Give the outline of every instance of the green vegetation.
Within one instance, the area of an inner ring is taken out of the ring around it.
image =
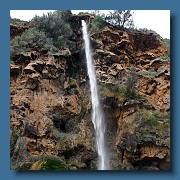
[[[134,120],[135,120],[134,123],[138,126],[140,127],[139,133],[141,134],[142,139],[145,137],[151,137],[155,139],[159,137],[163,139],[158,139],[161,140],[166,138],[163,136],[167,136],[167,134],[166,134],[169,130],[170,126],[170,122],[169,113],[164,113],[166,114],[161,113],[158,111],[149,112],[145,109],[140,109],[135,113]]]
[[[90,15],[95,15],[93,13],[89,12],[79,12],[78,14],[79,16]]]
[[[71,11],[67,10],[62,11],[56,10],[58,11],[51,12],[46,15],[44,14],[41,16],[36,16],[32,19],[30,23],[33,28],[31,28],[23,32],[21,36],[16,36],[11,42],[11,58],[12,58],[21,53],[33,50],[40,49],[45,49],[49,51],[50,52],[54,53],[58,52],[59,49],[69,48],[71,50],[75,48],[75,42],[76,41],[72,40],[73,34],[73,30],[72,30],[68,21],[71,16]],[[16,21],[16,19],[11,19],[12,24],[13,23],[19,23],[19,20]]]
[[[160,125],[160,123],[158,119],[159,119],[159,112],[156,112],[156,111],[152,113],[148,113],[148,111],[144,109],[140,110],[135,113],[135,121],[139,121],[142,125],[149,126],[156,126]]]
[[[150,129],[154,127],[158,128],[162,127],[161,123],[162,117],[164,120],[164,116],[158,111],[149,112],[149,111],[143,108],[144,109],[141,109],[137,110],[134,114],[134,118],[133,122],[135,126],[137,126],[141,127],[140,129],[140,133],[147,133],[153,129]],[[123,122],[123,124],[122,124],[124,128],[129,128],[129,124],[127,122]]]
[[[127,82],[125,94],[125,97],[127,100],[139,98],[137,96],[137,93],[135,91],[135,85],[137,81],[137,76],[134,75],[136,74],[132,74],[128,77]]]
[[[103,83],[102,85],[101,83],[101,88],[100,90],[103,96],[108,97],[110,97],[121,98],[119,97],[124,98],[125,88],[125,87],[117,85],[116,86],[109,84],[107,84]]]
[[[30,22],[32,28],[29,29],[23,32],[21,36],[16,36],[11,42],[11,60],[17,55],[21,53],[33,50],[40,49],[45,49],[50,52],[55,53],[62,49],[67,48],[71,51],[76,50],[76,37],[71,26],[70,21],[72,14],[70,10],[55,10],[57,11],[50,12],[41,16],[35,16]],[[127,10],[121,10],[109,11],[109,14],[105,15],[100,13],[98,10],[91,11],[90,13],[95,17],[92,22],[92,30],[98,33],[105,25],[110,24],[119,27],[130,27],[133,23],[131,11]],[[11,19],[11,23],[16,24],[27,23],[18,19]],[[82,14],[91,14],[87,12],[85,13],[79,13]]]
[[[138,80],[137,76],[135,72],[135,69],[133,68],[131,68],[131,72],[127,80],[126,88],[125,93],[125,99],[127,100],[140,99],[145,98],[145,96],[140,94],[135,90],[135,86]]]
[[[96,32],[97,33],[99,33],[102,28],[107,24],[105,20],[104,21],[103,17],[98,15],[97,17],[96,15],[92,22],[92,30]]]
[[[133,89],[126,88],[125,94],[125,98],[126,100],[130,100],[141,99],[145,97],[145,96],[138,93]]]
[[[150,142],[160,145],[158,144],[162,144],[168,146],[170,142],[168,136],[169,138],[170,125],[170,121],[165,121],[164,116],[163,114],[157,111],[151,112],[145,109],[139,109],[135,114],[134,124],[136,128],[136,136],[138,140],[139,143],[146,142]],[[163,122],[162,120],[163,118]]]
[[[129,85],[125,86],[116,85],[116,86],[109,84],[102,84],[101,87],[101,92],[103,96],[108,97],[114,97],[118,99],[119,100],[126,100],[128,101],[137,99],[141,99],[145,98],[145,95],[142,95],[135,91],[134,87],[130,87]]]
[[[101,13],[99,10],[92,10],[94,11],[86,12],[80,12],[79,15],[87,15],[87,14],[95,16],[94,22],[91,22],[95,25],[92,25],[94,30],[97,32],[99,32],[101,28],[102,27],[107,24],[110,24],[116,27],[121,28],[130,28],[134,27],[133,17],[132,16],[133,14],[131,10],[112,10],[110,11],[106,14]]]
[[[77,80],[73,78],[70,78],[69,83],[69,85],[72,89],[73,87],[76,88],[77,86]]]
[[[46,159],[39,160],[36,162],[31,166],[31,170],[65,170],[67,169],[67,165],[63,162],[58,160],[46,158]]]
[[[16,36],[11,42],[11,58],[15,57],[14,56],[19,54],[25,52],[35,49],[44,49],[51,50],[53,47],[52,40],[46,36],[44,32],[40,31],[36,28],[31,28],[29,29],[24,31],[21,36]]]
[[[150,77],[154,78],[154,77],[159,75],[160,74],[156,71],[151,70],[147,71],[139,71],[138,74],[144,76]]]
[[[14,18],[10,18],[10,23],[14,25],[18,24],[18,25],[22,24],[23,26],[24,23],[28,23],[27,22],[20,19]]]
[[[155,70],[154,68],[147,70],[149,71],[143,71],[145,70],[141,71],[138,71],[137,74],[141,75],[141,76],[154,78],[159,76],[161,74],[165,72],[165,70],[163,66],[159,68],[157,69],[159,70]],[[156,59],[159,60],[162,62],[164,61],[161,59]]]
[[[74,45],[74,41],[71,40],[73,34],[73,30],[72,30],[70,25],[68,21],[72,14],[70,10],[59,10],[52,12],[46,14],[48,15],[43,14],[42,16],[36,16],[31,20],[31,24],[39,29],[39,30],[44,32],[48,38],[52,39],[53,40],[53,44],[56,48],[63,49],[64,47],[68,47],[70,49],[74,48],[73,45]]]
[[[167,52],[163,57],[164,61],[165,60],[170,58],[170,39],[165,38],[164,40],[163,38],[163,41],[164,43],[167,48]]]
[[[153,113],[151,114],[150,115],[146,117],[146,122],[153,126],[155,126],[159,125],[158,116],[157,116]]]
[[[133,27],[134,25],[133,21],[132,14],[131,10],[112,10],[114,11],[109,11],[109,14],[106,15],[105,20],[109,23],[115,26],[120,28],[121,27]]]
[[[124,121],[123,120],[122,127],[124,128],[128,128],[129,126],[129,124]]]
[[[170,146],[170,141],[169,137],[170,125],[169,121],[165,121],[164,117],[168,115],[168,113],[163,114],[159,111],[150,111],[144,108],[140,108],[142,109],[136,109],[136,111],[133,116],[134,116],[131,121],[127,121],[122,124],[123,129],[124,133],[121,136],[121,143],[120,147],[121,149],[125,149],[130,152],[134,153],[134,150],[136,150],[138,146],[144,144],[144,143],[157,145],[160,146]],[[161,120],[164,119],[164,121]]]
[[[66,164],[64,161],[55,159],[56,158],[45,158],[40,160],[39,160],[32,164],[32,165],[30,169],[31,170],[76,170],[85,168],[87,166],[83,163],[79,164]]]
[[[119,100],[124,101],[124,100],[128,101],[132,100],[141,99],[145,98],[145,96],[138,93],[135,89],[136,84],[138,80],[138,78],[136,74],[136,69],[133,67],[130,68],[130,73],[127,79],[126,83],[127,84],[122,86],[118,85],[114,85],[116,86],[109,84],[102,84],[101,87],[102,94],[105,96],[109,96],[117,98]]]
[[[126,90],[125,87],[121,87],[117,85],[118,86],[114,86],[113,85],[112,90],[116,97],[117,96],[125,93]]]
[[[19,136],[19,132],[17,130],[13,130],[12,128],[11,138],[10,143],[10,154],[12,155],[13,154],[16,143]]]

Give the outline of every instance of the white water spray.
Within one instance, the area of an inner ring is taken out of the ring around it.
[[[99,99],[97,84],[95,69],[93,63],[92,54],[91,56],[90,42],[88,33],[87,26],[84,20],[82,20],[82,25],[83,37],[85,44],[85,51],[86,55],[87,67],[90,83],[91,98],[92,104],[92,120],[94,127],[96,135],[96,143],[98,154],[99,159],[98,164],[98,169],[100,170],[104,170],[108,168],[107,166],[108,162],[107,162],[105,146],[104,140],[105,128],[104,116],[103,113]]]

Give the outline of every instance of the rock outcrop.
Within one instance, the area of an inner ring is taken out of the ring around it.
[[[20,54],[10,66],[11,80],[11,108],[10,112],[11,120],[11,169],[43,169],[48,163],[52,162],[61,164],[60,169],[96,169],[97,155],[95,144],[93,125],[91,121],[91,107],[88,77],[87,76],[80,21],[83,19],[91,23],[93,17],[85,15],[84,17],[74,16],[70,20],[76,34],[77,46],[77,50],[71,51],[66,48],[55,54],[50,55],[47,51],[35,50]],[[170,61],[160,58],[166,53],[166,49],[159,36],[152,32],[147,32],[123,30],[117,29],[111,26],[106,26],[98,33],[92,33],[90,34],[98,82],[99,87],[107,124],[106,135],[106,143],[110,153],[110,165],[112,169],[137,170],[166,170],[170,169],[170,123],[169,119],[170,105]],[[26,24],[21,27],[11,26],[11,37],[18,35],[31,26]],[[78,23],[74,23],[75,18]]]
[[[10,38],[12,39],[16,36],[20,36],[25,30],[30,28],[30,24],[28,22],[19,20],[14,21],[16,22],[11,22],[10,27]]]

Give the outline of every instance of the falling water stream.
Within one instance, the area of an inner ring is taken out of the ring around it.
[[[90,84],[91,97],[92,105],[92,121],[94,126],[96,137],[96,144],[98,155],[98,169],[100,170],[104,170],[108,168],[107,166],[107,162],[104,138],[105,130],[105,124],[103,112],[101,106],[99,99],[97,84],[96,76],[95,72],[95,68],[93,64],[93,61],[91,53],[90,42],[87,27],[86,23],[83,19],[82,21],[82,25],[83,37],[85,44],[85,51],[86,55],[87,67]]]

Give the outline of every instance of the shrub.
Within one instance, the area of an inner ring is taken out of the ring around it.
[[[72,87],[70,88],[74,87],[77,87],[77,83],[76,79],[70,78],[69,85]]]
[[[131,70],[131,73],[128,78],[127,81],[125,92],[125,96],[126,100],[128,100],[142,98],[140,94],[138,94],[135,90],[135,86],[137,82],[137,79],[138,81],[136,74],[135,75],[135,70],[133,67]]]
[[[58,10],[58,11],[51,12],[46,15],[44,13],[43,16],[36,16],[31,20],[31,24],[38,28],[39,30],[44,32],[45,33],[47,37],[51,38],[53,41],[53,45],[58,48],[61,49],[65,47],[67,47],[70,49],[72,49],[72,47],[71,47],[74,42],[70,40],[73,34],[73,30],[72,30],[68,21],[71,15],[71,11],[67,10],[61,11]]]
[[[59,159],[51,158],[52,157],[47,157],[43,159],[41,159],[32,164],[31,168],[29,169],[32,170],[76,170],[85,169],[86,167],[85,163],[72,164],[68,164],[65,162]]]
[[[45,33],[35,28],[31,28],[23,32],[21,36],[16,36],[11,42],[11,57],[15,57],[14,56],[21,53],[22,52],[26,52],[36,48],[41,48],[47,49],[49,50],[53,48],[52,40],[46,37]]]
[[[134,89],[126,88],[125,93],[125,97],[127,100],[136,99],[137,98],[137,94]]]
[[[12,129],[12,136],[10,142],[10,154],[12,157],[12,153],[13,154],[16,143],[19,136],[19,132]]]
[[[163,38],[163,43],[164,43],[167,49],[167,52],[162,58],[165,60],[169,58],[170,58],[170,39],[165,38],[164,40]]]
[[[92,30],[98,33],[98,31],[99,33],[101,29],[107,24],[102,17],[98,15],[97,17],[96,15],[92,22]]]
[[[170,123],[168,122],[162,122],[161,119],[163,115],[160,111],[156,111],[152,112],[144,108],[140,108],[142,109],[138,109],[134,115],[134,119],[133,124],[135,132],[135,134],[139,145],[140,144],[145,143],[152,144],[152,143],[159,146],[160,144],[164,146],[170,146],[169,132],[170,130]]]
[[[126,88],[122,86],[116,85],[115,86],[111,84],[107,84],[103,83],[102,85],[101,83],[101,92],[103,96],[107,97],[124,98],[124,93],[125,95]]]
[[[158,126],[160,124],[159,121],[159,112],[156,111],[152,113],[148,113],[148,111],[144,109],[141,110],[137,111],[135,114],[135,120],[137,121],[141,121],[139,122],[143,125],[156,126]]]
[[[65,170],[67,169],[66,165],[67,166],[65,163],[59,160],[52,159],[48,158],[40,160],[39,160],[33,164],[32,163],[31,170]]]
[[[80,12],[77,14],[81,16],[82,15],[90,15],[90,13],[88,12]]]
[[[159,124],[158,117],[153,114],[152,114],[148,116],[147,115],[146,121],[150,124],[154,126],[157,126]]]

